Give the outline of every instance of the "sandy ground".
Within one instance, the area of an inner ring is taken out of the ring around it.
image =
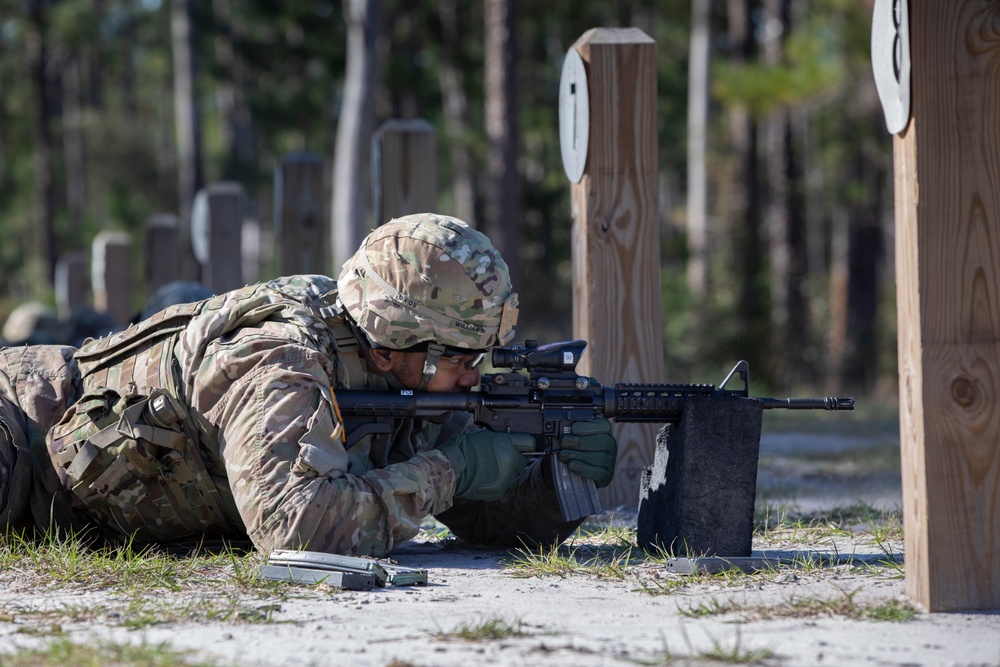
[[[715,650],[739,663],[752,661],[754,651],[767,651],[763,665],[1000,665],[1000,617],[994,614],[922,614],[907,622],[856,620],[838,616],[792,617],[755,620],[743,611],[701,618],[684,615],[705,605],[723,603],[780,608],[796,597],[853,595],[856,602],[895,600],[903,593],[902,581],[876,575],[826,572],[737,585],[703,584],[678,594],[655,596],[638,591],[638,579],[612,580],[580,575],[523,579],[504,573],[496,553],[462,549],[445,551],[434,545],[411,548],[397,557],[400,562],[431,568],[432,582],[426,587],[339,593],[283,602],[275,618],[286,623],[251,626],[200,624],[132,631],[104,627],[81,630],[122,641],[170,642],[174,646],[208,651],[233,664],[292,665],[415,665],[618,665],[682,663],[684,657],[702,658]],[[518,627],[520,635],[485,641],[468,641],[438,637],[463,626],[500,618]]]
[[[527,558],[500,551],[466,547],[431,537],[402,546],[392,557],[401,565],[428,569],[428,586],[390,587],[361,592],[299,587],[281,601],[252,601],[272,622],[254,624],[200,620],[129,630],[111,618],[61,624],[73,641],[164,642],[218,665],[351,665],[381,667],[486,665],[555,666],[695,664],[834,665],[1000,665],[1000,612],[967,614],[917,614],[905,621],[882,621],[864,617],[867,610],[908,607],[900,566],[785,567],[765,574],[688,578],[671,572],[662,561],[649,561],[620,547],[594,547],[580,540],[567,546],[582,562],[617,564],[613,574],[592,567],[576,572],[530,576],[510,564]],[[889,430],[857,436],[805,436],[793,433],[764,434],[761,450],[758,502],[814,510],[860,502],[892,510],[900,505],[897,440]],[[754,543],[763,553],[798,550],[887,558],[903,554],[900,540],[876,544],[863,526],[831,536],[790,532],[785,543]],[[65,590],[33,594],[0,592],[0,604],[4,610],[105,604],[99,592]],[[16,613],[0,620],[0,651],[44,641],[23,633]],[[493,639],[461,639],[457,631],[489,625],[508,629]],[[634,525],[635,514],[625,511],[599,518]]]

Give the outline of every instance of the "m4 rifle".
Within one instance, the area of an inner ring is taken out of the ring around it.
[[[675,423],[681,420],[687,399],[702,397],[721,400],[748,399],[761,402],[764,409],[817,410],[854,410],[854,398],[750,398],[749,393],[749,364],[740,360],[718,387],[711,384],[639,384],[619,383],[607,388],[594,378],[578,375],[576,369],[588,342],[577,340],[540,345],[530,339],[524,343],[492,349],[492,364],[497,373],[484,374],[477,390],[459,393],[438,393],[403,391],[336,390],[335,397],[346,427],[348,447],[366,435],[391,434],[393,420],[440,417],[454,411],[471,413],[476,424],[491,431],[529,433],[535,437],[537,449],[528,456],[549,456],[553,484],[564,520],[571,521],[602,511],[594,482],[569,471],[557,458],[562,437],[570,432],[573,422],[603,417],[621,423],[649,422]],[[734,380],[742,385],[737,388],[729,387]]]

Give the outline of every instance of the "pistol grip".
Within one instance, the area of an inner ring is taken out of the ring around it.
[[[570,471],[567,465],[559,461],[556,453],[549,453],[553,484],[559,504],[562,517],[565,521],[574,521],[598,513],[602,510],[600,501],[594,481],[583,477]]]

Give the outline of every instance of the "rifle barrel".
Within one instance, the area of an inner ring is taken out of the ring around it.
[[[763,404],[763,409],[817,410],[840,411],[853,411],[855,402],[854,397],[823,397],[821,398],[758,398]]]

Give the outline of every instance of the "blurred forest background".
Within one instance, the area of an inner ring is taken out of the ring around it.
[[[144,220],[163,210],[189,218],[193,194],[212,180],[236,180],[246,188],[250,216],[268,236],[273,226],[272,186],[275,164],[291,151],[314,151],[326,157],[329,188],[327,215],[337,225],[356,220],[373,228],[369,156],[372,132],[386,119],[422,117],[437,130],[440,211],[468,220],[491,236],[511,263],[523,301],[519,337],[571,337],[570,188],[561,165],[558,136],[558,87],[564,53],[581,34],[593,27],[638,27],[656,41],[658,67],[660,199],[666,382],[716,382],[741,357],[751,362],[757,396],[769,388],[833,390],[895,400],[896,376],[891,139],[885,128],[870,69],[871,0],[578,0],[537,4],[513,0],[0,0],[0,322],[17,305],[33,298],[51,304],[55,262],[66,250],[87,249],[99,230],[124,230],[140,240]],[[266,244],[260,279],[275,277],[276,264]]]

